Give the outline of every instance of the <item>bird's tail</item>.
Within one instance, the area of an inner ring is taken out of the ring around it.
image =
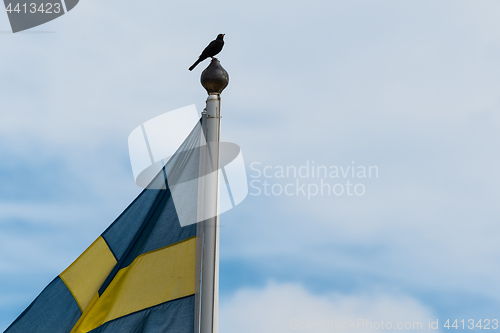
[[[192,71],[201,61],[199,58],[189,69],[189,71]]]

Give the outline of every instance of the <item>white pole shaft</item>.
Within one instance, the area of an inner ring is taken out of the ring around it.
[[[208,96],[206,107],[206,115],[203,120],[205,123],[203,127],[208,149],[210,168],[211,172],[205,184],[205,204],[210,210],[215,212],[215,216],[204,221],[203,230],[202,278],[201,289],[200,333],[218,333],[218,304],[219,282],[219,180],[220,159],[219,154],[220,132],[220,95],[216,94],[212,94]]]

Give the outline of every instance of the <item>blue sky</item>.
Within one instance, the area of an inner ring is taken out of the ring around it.
[[[500,27],[498,16],[500,5],[494,1],[285,1],[137,2],[83,0],[66,16],[22,34],[1,33],[0,78],[0,327],[1,331],[118,216],[140,191],[133,179],[127,148],[128,134],[141,123],[168,111],[195,103],[201,111],[207,95],[198,82],[204,63],[192,72],[187,71],[205,45],[219,33],[225,33],[225,47],[218,59],[230,74],[230,84],[223,94],[223,139],[240,144],[248,169],[254,161],[262,166],[302,166],[308,162],[328,166],[378,166],[379,177],[359,180],[367,191],[361,196],[250,196],[241,205],[221,216],[220,332],[267,330],[277,332],[291,332],[290,321],[340,320],[362,318],[397,322],[438,320],[455,319],[494,319],[500,309],[498,224],[499,214],[500,160],[497,153],[499,139]],[[10,30],[6,13],[0,16],[0,32]],[[283,186],[297,179],[272,179],[268,181]],[[309,184],[320,180],[304,179]]]

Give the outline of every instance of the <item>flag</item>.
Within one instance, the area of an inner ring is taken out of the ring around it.
[[[136,332],[153,333],[160,332],[191,333],[195,332],[195,296],[197,280],[197,223],[182,226],[179,222],[179,209],[196,209],[199,199],[197,191],[187,192],[181,204],[175,204],[170,185],[172,179],[179,187],[182,179],[192,179],[199,169],[199,149],[195,149],[204,138],[200,135],[201,127],[198,123],[182,146],[141,193],[123,212],[86,250],[80,257],[50,283],[22,314],[8,327],[5,333],[81,333]]]

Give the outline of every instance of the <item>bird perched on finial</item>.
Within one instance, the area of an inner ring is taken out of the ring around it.
[[[188,69],[191,71],[201,62],[209,57],[213,57],[219,53],[222,49],[224,44],[223,38],[225,34],[219,34],[216,39],[211,42],[210,43],[203,51],[199,57],[199,59]]]

